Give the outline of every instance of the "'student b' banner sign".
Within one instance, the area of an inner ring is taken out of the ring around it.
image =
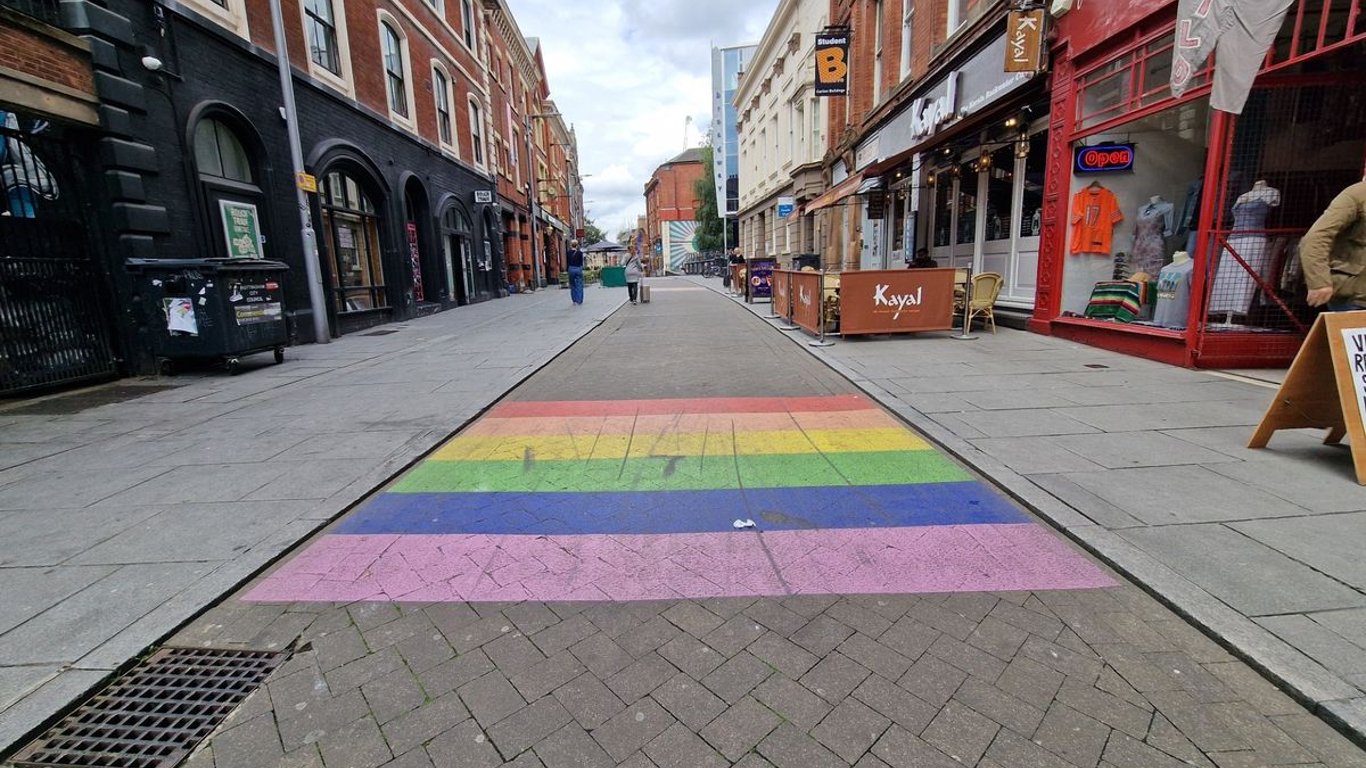
[[[850,35],[846,32],[836,34],[828,33],[817,34],[815,41],[816,77],[814,93],[818,96],[829,96],[844,95],[848,94],[849,52]]]

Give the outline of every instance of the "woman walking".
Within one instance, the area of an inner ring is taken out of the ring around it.
[[[632,251],[626,258],[624,265],[624,274],[627,285],[630,303],[637,304],[637,297],[639,284],[642,277],[642,267],[640,255]]]
[[[574,305],[582,305],[584,298],[584,255],[579,246],[579,240],[575,239],[570,241],[569,248],[566,255],[566,265],[569,276],[569,283],[571,291],[571,299]]]

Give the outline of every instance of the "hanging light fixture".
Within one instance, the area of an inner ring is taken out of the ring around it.
[[[976,171],[981,172],[988,171],[992,166],[992,157],[988,149],[984,147],[981,152],[976,164]]]

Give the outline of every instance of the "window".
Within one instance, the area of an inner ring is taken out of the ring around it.
[[[304,5],[306,20],[310,59],[319,66],[337,75],[341,75],[341,68],[336,24],[331,0],[305,0]]]
[[[883,12],[884,8],[882,0],[876,0],[873,6],[874,20],[874,38],[873,42],[874,52],[872,89],[874,103],[880,103],[882,96],[883,44]]]
[[[949,0],[947,33],[950,37],[960,28],[973,18],[978,15],[986,3],[986,0]]]
[[[320,192],[324,240],[332,260],[332,286],[339,313],[367,311],[388,306],[379,238],[377,209],[354,177],[338,170],[323,175]]]
[[[438,131],[440,142],[444,145],[453,145],[453,136],[450,109],[450,81],[440,69],[433,68],[433,87]]]
[[[904,6],[901,33],[901,42],[899,76],[899,80],[905,80],[911,74],[911,63],[914,5],[914,0],[903,0]]]
[[[481,111],[477,103],[473,99],[469,103],[470,135],[474,162],[478,165],[484,165],[484,146]]]
[[[249,31],[245,0],[185,0],[186,5],[236,34],[245,38],[249,37]]]
[[[517,185],[521,187],[521,173],[518,148],[521,146],[522,140],[520,132],[515,129],[512,132],[512,141],[508,147],[509,163]]]
[[[471,0],[461,0],[461,14],[463,34],[464,41],[467,48],[474,49],[474,19],[472,9]]]
[[[382,50],[390,111],[395,114],[404,118],[409,116],[406,87],[406,70],[404,61],[403,40],[389,22],[381,22]]]
[[[249,156],[235,133],[226,124],[211,118],[200,120],[195,130],[194,150],[197,169],[200,174],[250,184],[254,182]]]
[[[426,0],[427,3],[439,17],[444,17],[444,13],[443,0]]]

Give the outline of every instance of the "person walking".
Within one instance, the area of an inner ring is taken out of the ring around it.
[[[1307,303],[1312,307],[1327,305],[1329,311],[1366,310],[1366,179],[1346,188],[1336,197],[1300,241],[1299,254],[1307,288]]]
[[[630,303],[634,305],[638,303],[638,288],[643,274],[643,270],[640,255],[634,252],[629,252],[624,262],[624,275],[627,285]]]
[[[570,241],[569,248],[566,254],[566,267],[568,271],[572,302],[576,305],[582,305],[584,300],[584,255],[579,246],[579,240],[575,239]]]

